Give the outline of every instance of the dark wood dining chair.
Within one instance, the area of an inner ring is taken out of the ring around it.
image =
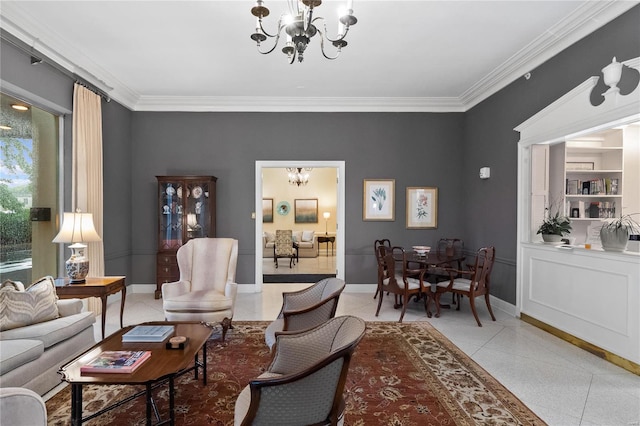
[[[451,292],[457,297],[466,295],[469,299],[472,312],[477,322],[478,326],[482,326],[477,313],[475,305],[475,298],[479,296],[484,296],[488,310],[493,321],[496,320],[490,304],[490,277],[495,257],[495,247],[485,247],[478,250],[474,263],[471,265],[469,270],[462,270],[449,268],[450,279],[449,282],[441,282],[436,285],[436,290],[434,297],[436,308],[436,317],[440,317],[440,297],[443,293]],[[427,300],[427,309],[428,315],[430,315],[429,304],[429,300]],[[460,301],[458,298],[457,310],[460,310]]]
[[[374,297],[376,299],[382,285],[382,280],[381,276],[379,272],[382,264],[382,259],[380,256],[378,248],[379,246],[383,246],[391,248],[391,244],[389,239],[379,239],[374,241],[374,251],[376,258],[378,269],[378,283]]]
[[[376,312],[377,317],[381,308],[384,292],[388,294],[394,294],[395,301],[394,306],[395,310],[402,306],[402,311],[399,320],[401,323],[406,312],[406,308],[411,297],[414,296],[419,300],[422,296],[424,301],[425,311],[428,311],[427,299],[430,289],[425,288],[424,283],[424,275],[426,271],[424,268],[419,268],[413,269],[409,267],[413,264],[407,261],[407,257],[405,251],[402,247],[393,247],[379,246],[378,248],[382,261],[382,265],[379,269],[379,273],[382,278],[382,283],[379,294],[378,305]]]
[[[440,238],[436,246],[436,254],[439,256],[451,256],[455,253],[464,252],[464,240],[457,238]],[[461,269],[462,265],[459,260],[455,265],[447,263],[439,265],[440,266],[431,269],[428,273],[427,280],[431,283],[437,284],[439,282],[450,280],[450,275],[448,269],[454,268]],[[452,295],[452,303],[456,303],[455,295]]]

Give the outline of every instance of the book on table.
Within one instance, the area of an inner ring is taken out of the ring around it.
[[[81,374],[110,373],[115,373],[128,374],[132,373],[146,361],[151,355],[151,351],[103,351],[94,359],[80,368]]]
[[[122,335],[122,342],[162,342],[174,332],[174,325],[141,325],[133,328],[126,333]]]

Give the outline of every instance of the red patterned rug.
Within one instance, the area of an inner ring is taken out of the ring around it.
[[[545,424],[516,397],[428,323],[410,323],[368,322],[365,336],[359,344],[352,360],[345,390],[346,402],[345,426],[382,425],[541,425]],[[264,341],[264,330],[269,322],[235,322],[224,344],[217,340],[210,340],[208,344],[208,385],[204,386],[193,379],[193,374],[187,374],[176,380],[176,423],[180,425],[233,425],[235,399],[251,378],[257,377],[270,362],[270,353]],[[139,390],[128,386],[88,386],[83,388],[84,416]],[[145,410],[144,398],[141,397],[84,424],[91,425],[143,425]],[[70,390],[67,386],[47,402],[49,425],[69,425]],[[161,413],[168,413],[168,392],[165,385],[155,391],[154,398]]]

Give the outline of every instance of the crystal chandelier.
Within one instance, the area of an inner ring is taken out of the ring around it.
[[[287,0],[289,13],[283,14],[279,17],[276,34],[268,34],[263,27],[263,19],[269,15],[270,11],[264,4],[264,0],[257,0],[255,5],[250,11],[256,18],[256,32],[251,35],[252,40],[256,41],[259,53],[268,54],[274,51],[277,46],[283,29],[286,34],[286,43],[281,51],[287,55],[290,64],[294,62],[297,56],[299,62],[303,61],[306,48],[312,37],[320,33],[320,45],[323,56],[328,59],[336,59],[339,55],[342,48],[348,44],[345,39],[350,26],[357,24],[357,20],[353,14],[352,6],[353,0],[346,0],[346,7],[339,12],[338,29],[335,39],[331,39],[327,34],[325,18],[319,16],[313,17],[314,9],[322,4],[322,0]],[[268,38],[275,38],[273,47],[265,51],[260,50],[261,43]],[[325,39],[337,49],[334,56],[327,55],[324,46]]]
[[[285,168],[288,173],[288,179],[290,184],[293,185],[301,186],[307,185],[312,168]]]

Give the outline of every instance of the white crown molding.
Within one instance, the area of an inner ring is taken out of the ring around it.
[[[605,1],[593,1],[585,2],[573,12],[530,43],[471,87],[460,96],[460,100],[467,110],[471,108],[553,57],[568,47],[622,14],[640,2],[640,1],[626,1],[609,0]]]
[[[186,97],[161,96],[141,96],[133,109],[137,111],[175,111],[208,112],[218,111],[267,112],[464,112],[464,107],[457,98],[417,98],[343,97],[338,98],[328,97]]]
[[[133,111],[180,111],[191,112],[226,111],[254,111],[277,112],[293,111],[318,112],[328,111],[335,112],[463,112],[468,110],[579,40],[636,5],[639,1],[606,0],[585,2],[571,14],[510,58],[456,98],[431,98],[407,97],[399,98],[361,97],[357,98],[243,97],[192,97],[142,96],[124,84],[81,52],[74,49],[53,32],[42,26],[21,9],[18,2],[3,2],[0,18],[0,27],[65,69],[99,88],[110,97]],[[32,34],[37,34],[47,40],[46,44]]]

